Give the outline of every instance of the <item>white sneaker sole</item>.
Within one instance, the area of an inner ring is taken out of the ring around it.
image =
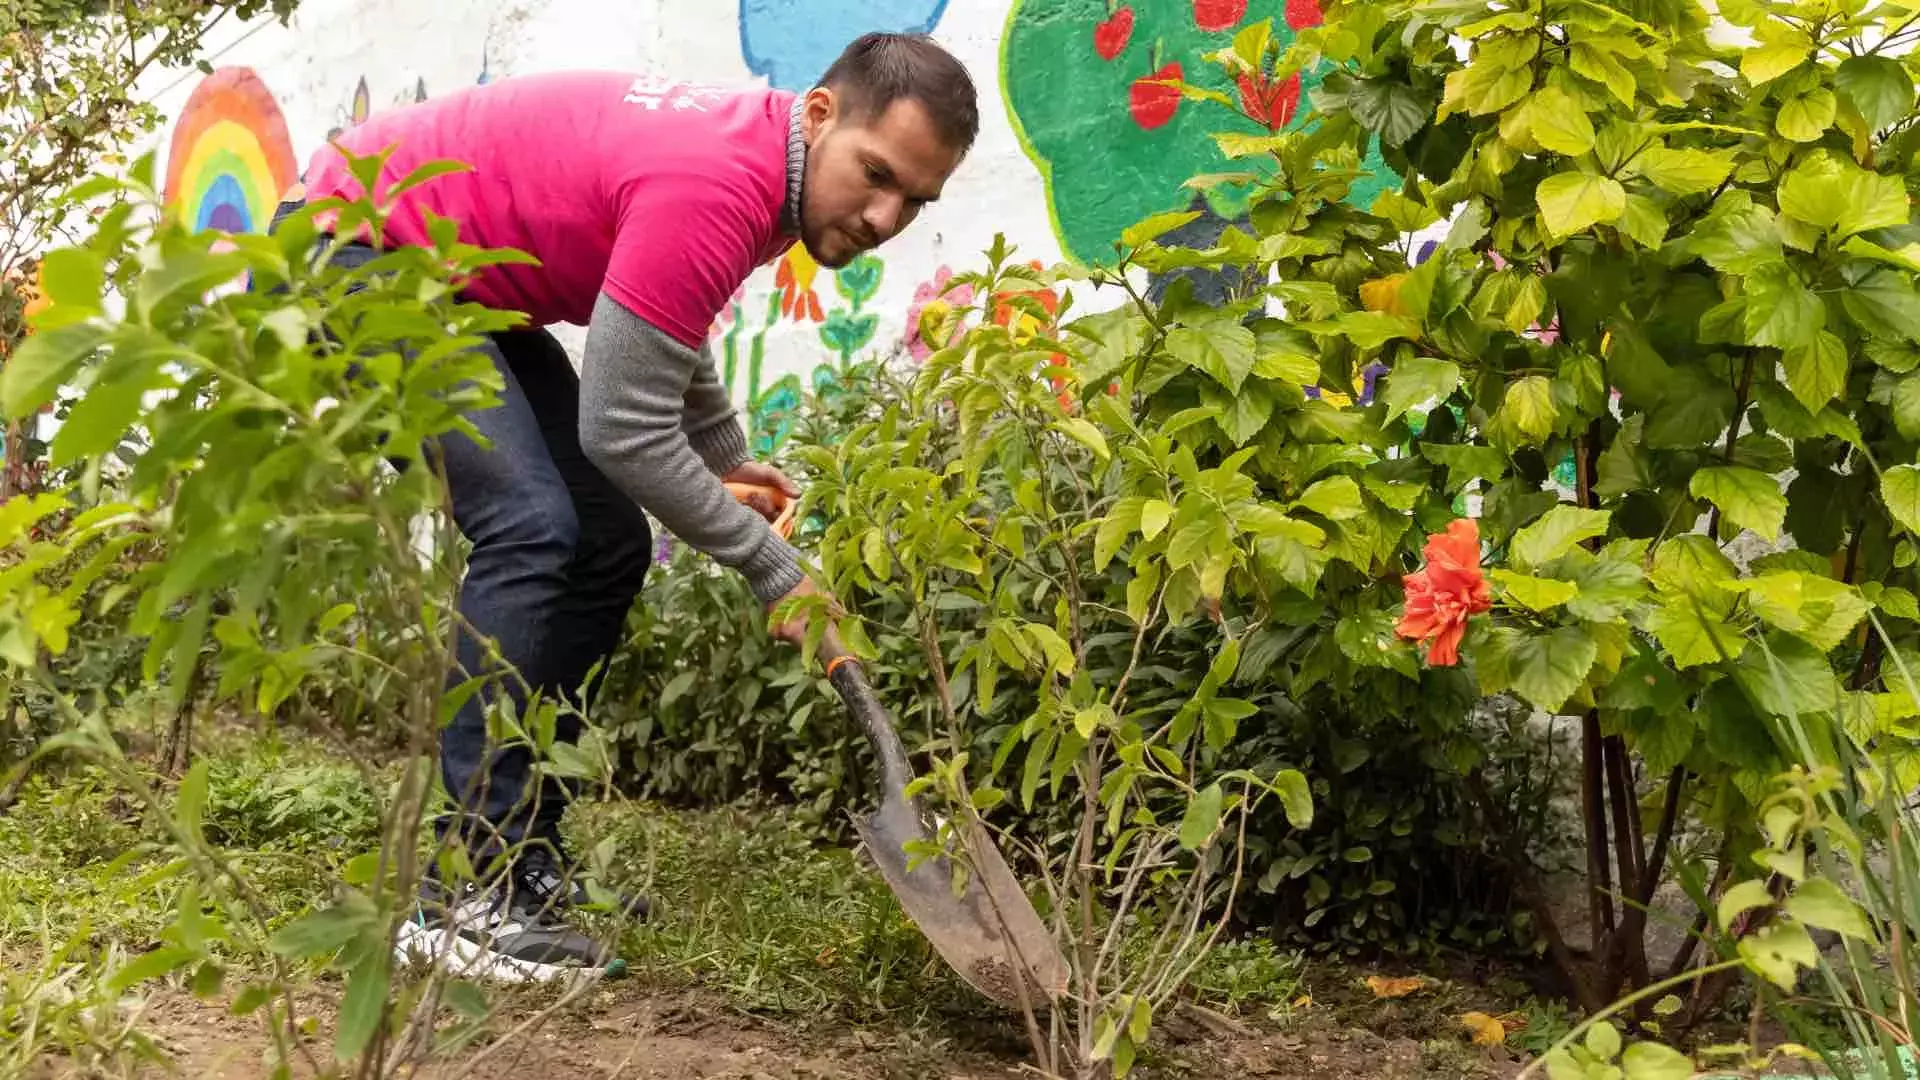
[[[439,966],[449,975],[460,978],[517,984],[586,981],[597,979],[607,973],[607,968],[541,963],[501,955],[444,927],[432,929],[410,918],[400,928],[395,941],[395,959],[402,963],[419,963]],[[624,967],[618,959],[612,964]]]

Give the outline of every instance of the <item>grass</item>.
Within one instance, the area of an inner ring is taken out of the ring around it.
[[[819,844],[797,813],[764,805],[681,811],[618,800],[576,803],[565,824],[575,851],[607,851],[614,884],[646,890],[657,902],[653,921],[621,931],[621,948],[631,971],[644,985],[720,992],[734,1007],[795,1025],[855,1023],[891,1029],[903,1042],[936,1047],[949,1038],[1013,1040],[1019,1034],[946,969],[873,871],[846,849]],[[159,942],[183,887],[158,822],[93,768],[78,766],[36,776],[0,824],[0,970],[8,979],[0,1003],[0,1039],[35,1015],[37,1037],[63,1047],[71,1057],[139,1051],[137,1033],[117,1032],[112,1011],[87,1006],[113,997],[102,976]],[[284,734],[263,739],[229,731],[204,752],[210,770],[205,830],[283,922],[327,902],[350,859],[378,843],[376,787],[391,781],[391,769],[364,768],[315,738]],[[1223,1011],[1272,1010],[1294,997],[1301,975],[1298,958],[1262,941],[1224,944],[1193,980],[1200,999]],[[243,971],[263,958],[234,955],[229,966]]]

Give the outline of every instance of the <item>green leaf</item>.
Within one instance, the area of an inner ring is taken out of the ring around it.
[[[1600,1061],[1611,1062],[1620,1052],[1622,1041],[1619,1031],[1610,1022],[1600,1021],[1589,1027],[1584,1040],[1586,1049]]]
[[[1310,335],[1270,319],[1256,329],[1256,361],[1251,373],[1259,377],[1308,386],[1319,379],[1318,347]]]
[[[1294,769],[1284,769],[1275,776],[1272,786],[1279,797],[1288,823],[1297,830],[1304,830],[1311,827],[1314,819],[1314,808],[1309,785],[1304,775]]]
[[[1166,349],[1177,360],[1208,375],[1227,389],[1237,392],[1253,368],[1255,339],[1252,331],[1229,318],[1211,320],[1199,326],[1180,326],[1169,332],[1166,339]]]
[[[1578,157],[1592,149],[1595,137],[1594,128],[1583,107],[1567,94],[1549,85],[1535,93],[1527,104],[1533,139],[1548,150],[1571,157]]]
[[[1803,33],[1777,24],[1769,24],[1767,29],[1775,32],[1762,35],[1760,43],[1741,54],[1740,71],[1754,87],[1758,87],[1787,73],[1806,61],[1813,45]]]
[[[1060,432],[1084,446],[1103,462],[1111,456],[1105,437],[1096,426],[1086,419],[1075,417],[1070,417],[1056,421]]]
[[[1837,100],[1832,92],[1823,88],[1817,88],[1802,94],[1789,98],[1781,104],[1776,116],[1775,129],[1781,136],[1796,142],[1812,142],[1820,139],[1825,132],[1833,126],[1837,111]]]
[[[56,306],[97,314],[101,311],[101,299],[105,284],[104,266],[99,254],[85,248],[61,248],[48,252],[41,261],[40,280],[45,296]]]
[[[1825,323],[1826,309],[1818,297],[1803,285],[1790,267],[1782,262],[1757,268],[1748,278],[1744,322],[1746,340],[1753,345],[1785,349],[1809,345]]]
[[[1871,944],[1877,939],[1860,906],[1829,880],[1816,878],[1800,884],[1785,903],[1786,913],[1803,923]]]
[[[1734,164],[1735,152],[1652,147],[1633,159],[1630,167],[1663,190],[1677,196],[1695,195],[1713,190],[1726,180]]]
[[[1771,905],[1773,898],[1764,882],[1750,879],[1728,889],[1717,904],[1716,915],[1720,928],[1730,932],[1736,919],[1750,911]]]
[[[1685,596],[1670,598],[1651,613],[1648,619],[1648,629],[1668,652],[1675,666],[1681,669],[1719,662],[1724,657],[1739,657],[1746,644],[1746,639],[1720,616],[1705,605]]]
[[[1899,465],[1885,470],[1881,477],[1881,496],[1895,522],[1909,532],[1920,533],[1920,468],[1913,465]]]
[[[1570,66],[1575,73],[1604,85],[1624,106],[1633,106],[1637,85],[1633,74],[1612,54],[1588,42],[1576,41],[1570,53]]]
[[[1814,967],[1819,961],[1818,950],[1804,927],[1797,923],[1774,923],[1741,940],[1738,945],[1739,955],[1753,968],[1784,991],[1791,991],[1796,987],[1801,969]]]
[[[1586,629],[1564,626],[1545,633],[1534,633],[1511,627],[1496,628],[1475,656],[1483,691],[1492,692],[1510,689],[1543,710],[1556,713],[1579,690],[1598,655],[1597,641]]]
[[[1510,445],[1538,444],[1545,441],[1553,432],[1558,416],[1558,407],[1555,401],[1552,379],[1536,375],[1522,378],[1509,384],[1491,426],[1502,437],[1495,440]]]
[[[1587,509],[1560,504],[1547,511],[1540,519],[1515,533],[1510,550],[1518,563],[1526,567],[1538,567],[1562,556],[1583,540],[1604,535],[1610,524],[1611,516],[1609,511]]]
[[[1102,573],[1121,547],[1141,525],[1147,499],[1134,496],[1118,500],[1101,521],[1095,537],[1094,570]]]
[[[1633,559],[1604,555],[1590,565],[1579,570],[1573,579],[1579,594],[1568,602],[1568,610],[1577,617],[1592,622],[1607,622],[1616,619],[1646,597],[1645,579],[1640,563]]]
[[[1165,234],[1191,222],[1200,216],[1199,211],[1181,211],[1154,215],[1124,229],[1121,238],[1122,247],[1130,249],[1151,242]]]
[[[1218,827],[1223,808],[1224,794],[1219,784],[1215,783],[1200,791],[1188,804],[1179,829],[1179,841],[1182,847],[1190,851],[1197,851],[1208,842]]]
[[[1458,365],[1452,362],[1435,358],[1412,356],[1398,360],[1387,377],[1384,398],[1388,411],[1384,422],[1390,423],[1413,408],[1433,399],[1445,400],[1459,384],[1460,372]]]
[[[1689,493],[1716,505],[1728,521],[1739,527],[1750,529],[1770,541],[1776,540],[1784,523],[1788,502],[1775,478],[1757,470],[1738,466],[1721,466],[1697,470],[1689,483]]]
[[[1494,582],[1501,586],[1511,599],[1529,609],[1538,612],[1547,612],[1572,600],[1580,591],[1574,583],[1557,579],[1536,577],[1499,569],[1491,575]]]
[[[96,323],[84,322],[39,331],[26,338],[0,368],[0,411],[10,418],[19,419],[34,413],[53,399],[56,392],[107,337],[106,331]]]
[[[1734,673],[1739,686],[1754,706],[1772,715],[1786,717],[1833,712],[1839,704],[1839,685],[1824,652],[1795,638],[1770,633],[1763,646],[1749,649],[1740,659]]]
[[[1639,1042],[1628,1047],[1620,1061],[1625,1080],[1689,1080],[1694,1074],[1692,1062],[1684,1055],[1664,1045],[1648,1042]]]
[[[1498,480],[1506,473],[1508,459],[1496,449],[1488,446],[1423,443],[1419,447],[1421,454],[1434,463],[1447,468],[1446,492],[1450,495],[1456,494],[1475,479]]]
[[[1315,483],[1303,493],[1297,504],[1333,520],[1343,520],[1352,518],[1364,512],[1365,506],[1359,486],[1350,476],[1336,475]]]
[[[1585,230],[1596,224],[1612,223],[1625,212],[1626,194],[1621,184],[1613,178],[1582,172],[1565,172],[1549,176],[1538,185],[1536,196],[1543,224],[1553,236],[1564,238]]]
[[[1783,359],[1789,387],[1800,402],[1811,412],[1816,412],[1844,390],[1849,369],[1847,349],[1844,342],[1829,332],[1821,329],[1809,343],[1797,344],[1786,349]]]
[[[279,955],[294,959],[318,958],[330,955],[357,935],[367,923],[366,913],[343,906],[335,906],[310,913],[284,926],[274,933],[268,943],[271,950]]]
[[[1754,203],[1744,191],[1732,191],[1717,200],[1713,210],[1695,226],[1689,239],[1692,250],[1716,269],[1733,274],[1748,275],[1761,266],[1780,262],[1784,256],[1779,228],[1771,211]]]
[[[376,953],[349,972],[347,987],[339,1014],[335,1047],[336,1060],[348,1061],[360,1054],[373,1040],[386,1014],[389,985],[388,957]]]
[[[1920,340],[1920,292],[1916,291],[1911,278],[1891,271],[1883,271],[1869,279],[1839,291],[1841,302],[1848,315],[1871,336],[1909,341]]]
[[[1162,499],[1146,499],[1141,506],[1139,527],[1144,538],[1150,541],[1158,537],[1165,529],[1173,514],[1173,507]]]
[[[1645,196],[1630,193],[1627,198],[1625,211],[1615,227],[1646,249],[1655,250],[1663,245],[1670,224],[1665,212],[1657,202]]]
[[[1360,124],[1377,133],[1387,146],[1396,147],[1402,145],[1425,125],[1433,115],[1437,102],[1407,84],[1385,78],[1355,79],[1347,98],[1348,109]]]
[[[1810,155],[1784,177],[1778,194],[1781,211],[1789,216],[1843,237],[1870,230],[1903,226],[1909,221],[1909,202],[1902,180],[1896,176],[1883,176],[1863,169],[1849,160],[1825,152]]]
[[[1887,128],[1904,118],[1913,107],[1915,92],[1913,80],[1900,60],[1887,56],[1853,56],[1841,62],[1835,72],[1835,85],[1875,131]]]
[[[194,951],[180,946],[161,946],[134,958],[114,972],[107,982],[108,988],[115,993],[124,993],[140,983],[169,974],[198,958]]]

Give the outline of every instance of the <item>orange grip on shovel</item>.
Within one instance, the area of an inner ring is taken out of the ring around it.
[[[774,531],[784,539],[790,539],[794,528],[797,502],[777,487],[739,482],[726,482],[725,487],[743,504],[748,503],[750,497],[757,494],[764,496],[778,508],[778,514],[771,524]]]

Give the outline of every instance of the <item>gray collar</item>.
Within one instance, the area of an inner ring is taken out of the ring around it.
[[[797,98],[792,106],[787,141],[787,185],[780,216],[780,227],[787,235],[797,237],[800,232],[800,218],[807,151],[803,125],[804,98]]]

